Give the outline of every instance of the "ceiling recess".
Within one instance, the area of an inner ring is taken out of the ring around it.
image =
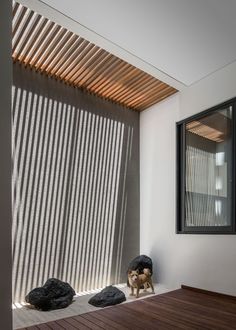
[[[176,89],[159,80],[86,40],[24,6],[14,1],[13,6],[13,33],[12,56],[14,61],[18,61],[23,64],[54,77],[76,87],[85,89],[94,94],[135,110],[141,111],[177,92]]]

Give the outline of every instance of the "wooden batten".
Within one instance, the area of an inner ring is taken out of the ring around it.
[[[139,111],[143,110],[171,95],[178,91],[172,87],[113,55],[55,23],[14,1],[13,6],[13,35],[12,56],[14,61],[17,61],[38,71],[43,72],[50,76],[54,77],[76,87],[85,89],[94,94],[130,108]]]

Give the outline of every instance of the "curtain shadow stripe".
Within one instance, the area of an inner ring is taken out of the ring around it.
[[[39,74],[15,63],[14,67],[14,85],[12,89],[12,155],[13,163],[12,178],[13,240],[12,244],[13,258],[13,302],[22,302],[29,291],[35,287],[41,286],[49,277],[55,277],[70,283],[77,292],[87,291],[124,281],[126,274],[121,272],[127,262],[139,253],[139,231],[136,229],[138,225],[139,212],[128,218],[129,203],[127,204],[128,196],[132,204],[139,205],[139,169],[138,164],[139,114],[69,87],[53,79]],[[55,64],[57,60],[56,56],[46,64]],[[132,140],[132,131],[136,133],[135,144]],[[68,74],[74,74],[73,69],[68,66]],[[71,43],[79,41],[67,36]],[[40,37],[50,27],[46,26]],[[81,45],[86,53],[86,44]],[[31,61],[39,61],[32,57]],[[131,236],[129,230],[134,231]]]

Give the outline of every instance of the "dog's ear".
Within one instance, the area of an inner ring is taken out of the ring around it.
[[[137,274],[141,273],[139,271],[139,269],[136,269]]]
[[[128,275],[130,275],[132,272],[133,271],[129,269],[128,271]]]

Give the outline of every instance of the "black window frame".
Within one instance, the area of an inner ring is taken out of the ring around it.
[[[217,234],[228,235],[226,234],[234,235],[236,234],[235,199],[236,187],[236,97],[225,102],[196,114],[180,121],[176,123],[176,234]],[[232,171],[231,175],[232,179],[232,188],[231,217],[231,226],[209,226],[211,227],[203,226],[195,227],[193,226],[189,227],[185,225],[185,189],[186,171],[185,173],[186,155],[185,151],[186,145],[185,136],[186,128],[186,124],[192,121],[202,117],[211,113],[215,111],[220,110],[225,107],[229,107],[232,106]]]

